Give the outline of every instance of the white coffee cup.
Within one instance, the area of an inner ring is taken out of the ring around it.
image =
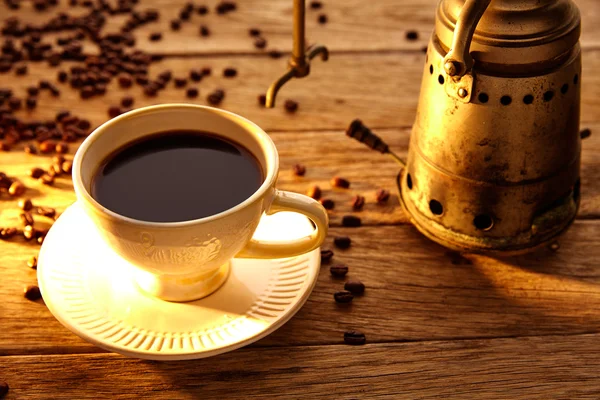
[[[329,219],[324,208],[316,201],[304,195],[277,190],[275,186],[279,169],[279,161],[276,147],[268,135],[255,124],[235,114],[215,108],[186,104],[166,104],[138,109],[124,114],[101,125],[82,143],[75,156],[73,166],[73,182],[78,201],[97,227],[102,237],[116,253],[136,267],[135,280],[144,291],[165,300],[174,301],[188,301],[203,297],[213,292],[227,279],[230,261],[233,257],[282,258],[303,254],[319,247],[326,236]],[[116,151],[131,142],[153,134],[171,130],[196,130],[209,132],[242,145],[254,155],[262,167],[265,178],[259,189],[246,200],[227,210],[204,218],[179,222],[153,222],[137,220],[121,215],[106,208],[91,196],[92,180],[102,162]],[[316,228],[311,235],[299,239],[266,242],[253,239],[253,234],[263,214],[272,214],[281,211],[291,211],[303,214],[313,221]]]

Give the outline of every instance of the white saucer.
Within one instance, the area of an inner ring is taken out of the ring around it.
[[[76,202],[57,220],[46,237],[40,252],[37,271],[39,284],[45,303],[53,314],[63,325],[82,338],[102,348],[129,356],[157,360],[178,360],[204,358],[236,349],[256,341],[276,330],[291,318],[304,304],[315,285],[320,264],[320,253],[318,249],[298,257],[268,260],[232,259],[230,275],[224,285],[208,297],[187,303],[171,303],[149,296],[140,290],[131,278],[132,266],[118,256],[101,240],[92,223]],[[256,238],[276,240],[296,238],[309,234],[313,228],[308,219],[298,214],[281,212],[271,216],[264,216],[255,234]]]

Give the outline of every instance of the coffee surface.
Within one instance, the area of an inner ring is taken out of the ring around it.
[[[261,166],[253,155],[243,146],[208,133],[193,131],[170,131],[156,134],[125,146],[115,152],[104,161],[97,171],[92,182],[92,196],[103,206],[116,213],[135,219],[154,222],[177,222],[207,217],[229,209],[241,203],[255,193],[264,180]]]

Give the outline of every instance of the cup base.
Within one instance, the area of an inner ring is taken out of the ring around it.
[[[166,301],[175,302],[186,302],[200,299],[211,294],[220,288],[228,278],[230,270],[230,262],[228,262],[206,277],[206,275],[189,278],[172,278],[158,277],[147,272],[140,270],[136,271],[134,278],[138,286],[143,292]]]

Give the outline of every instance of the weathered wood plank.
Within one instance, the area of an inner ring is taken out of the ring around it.
[[[352,328],[365,331],[371,342],[565,334],[600,332],[600,273],[596,265],[600,250],[600,221],[578,221],[560,242],[559,252],[544,250],[532,255],[500,260],[479,256],[458,257],[424,238],[410,226],[398,226],[351,228],[332,228],[331,235],[351,235],[353,247],[346,251],[337,250],[333,262],[346,264],[351,268],[347,278],[361,279],[367,287],[365,295],[354,299],[350,306],[340,306],[333,301],[333,293],[342,289],[344,281],[330,277],[328,265],[323,266],[315,289],[305,305],[294,318],[278,331],[258,343],[259,346],[274,346],[335,343],[339,341],[339,332]],[[6,284],[0,285],[0,325],[4,331],[0,338],[0,354],[25,354],[87,351],[91,348],[60,325],[42,304],[32,303],[22,297],[22,287],[36,282],[35,272],[25,266],[27,255],[35,254],[36,248],[13,244],[2,244],[1,276]],[[328,239],[325,246],[331,246],[332,239]]]
[[[137,11],[152,8],[160,10],[161,14],[160,20],[136,30],[135,35],[138,40],[138,47],[151,53],[176,54],[260,53],[265,51],[256,49],[248,33],[248,28],[259,27],[268,41],[268,49],[291,50],[292,26],[292,0],[246,0],[238,2],[238,10],[225,16],[218,16],[214,11],[217,0],[197,2],[210,6],[211,11],[206,17],[193,14],[189,23],[183,25],[179,32],[170,31],[170,21],[178,16],[186,0],[146,0],[136,7]],[[417,50],[426,45],[434,26],[435,11],[438,0],[385,0],[370,4],[355,0],[342,1],[323,1],[323,10],[307,10],[306,23],[308,41],[325,43],[333,51],[344,51]],[[598,47],[600,43],[600,16],[594,0],[578,0],[577,4],[582,11],[582,47],[587,48]],[[36,12],[28,1],[23,3],[20,11],[9,11],[4,3],[0,4],[0,16],[18,16],[26,22],[41,23],[60,11],[66,11],[74,15],[85,13],[86,9],[82,7],[69,7],[64,0],[59,6],[45,13]],[[117,32],[125,19],[123,15],[107,19],[106,31]],[[159,42],[148,41],[148,34],[158,31],[164,32],[164,39]],[[200,38],[199,33],[200,24],[208,25],[212,33],[209,38]],[[419,40],[407,42],[405,35],[408,30],[419,31]],[[328,23],[323,25],[316,22],[322,12],[328,16]],[[87,50],[94,50],[90,44]]]
[[[269,398],[318,399],[372,399],[376,398],[411,399],[458,399],[473,398],[496,399],[558,399],[597,398],[600,391],[598,334],[566,337],[560,336],[447,342],[370,344],[360,347],[338,345],[311,347],[290,347],[266,349],[245,349],[208,359],[183,362],[151,362],[107,354],[82,355],[2,357],[2,378],[12,387],[6,399],[81,399],[94,398],[129,399],[246,399]]]

